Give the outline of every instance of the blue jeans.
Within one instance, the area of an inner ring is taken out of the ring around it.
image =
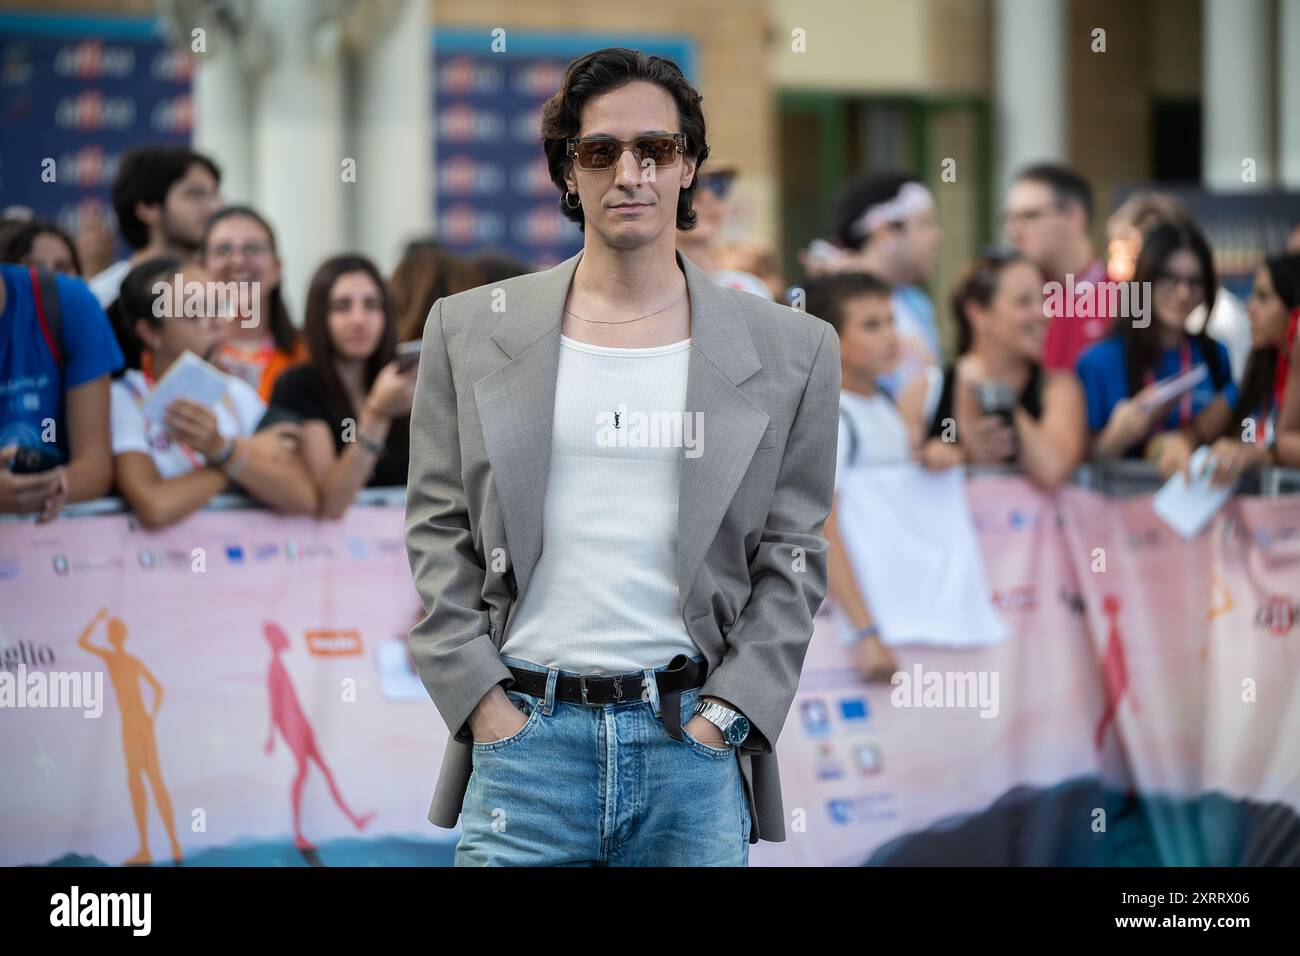
[[[510,738],[473,745],[473,767],[462,807],[462,835],[455,852],[456,866],[747,866],[751,822],[736,747],[717,748],[694,739],[684,729],[699,699],[699,688],[680,693],[682,741],[672,738],[661,724],[658,688],[650,678],[644,694],[629,701],[592,706],[555,700],[556,677],[579,675],[504,656],[506,665],[549,673],[544,697],[507,689],[506,694],[528,717],[527,723]]]

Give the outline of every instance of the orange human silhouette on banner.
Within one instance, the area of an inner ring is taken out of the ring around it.
[[[171,800],[162,779],[154,726],[163,695],[162,686],[139,659],[123,650],[128,630],[119,618],[108,618],[109,610],[101,610],[80,635],[77,645],[103,660],[113,686],[121,715],[122,743],[127,772],[127,781],[139,839],[139,850],[124,863],[128,865],[149,864],[153,860],[148,846],[147,801],[143,778],[147,777],[171,844],[172,859],[179,863],[183,854],[176,835]],[[110,650],[91,645],[90,636],[101,619],[106,619]],[[141,677],[152,687],[155,695],[151,714],[146,711],[139,683]]]
[[[333,776],[320,753],[313,731],[302,709],[290,678],[280,656],[290,646],[287,637],[278,625],[268,622],[264,625],[264,634],[273,654],[268,673],[268,687],[271,704],[271,724],[264,752],[272,754],[277,727],[295,756],[297,772],[292,785],[292,806],[296,846],[299,850],[310,851],[316,848],[303,835],[301,829],[301,797],[308,769],[307,758],[314,759],[323,773],[335,803],[359,831],[364,829],[373,818],[373,812],[358,816],[346,805]]]

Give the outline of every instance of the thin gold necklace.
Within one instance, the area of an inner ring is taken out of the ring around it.
[[[679,302],[687,296],[685,290],[684,293],[672,302],[658,310],[632,319],[612,321],[606,320],[593,320],[587,319],[568,309],[564,310],[569,314],[585,322],[596,324],[626,324],[636,321],[661,313]]]

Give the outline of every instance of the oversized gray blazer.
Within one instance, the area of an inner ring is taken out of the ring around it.
[[[751,842],[786,839],[777,760],[773,750],[796,692],[816,613],[827,591],[827,545],[822,529],[832,504],[841,378],[838,336],[828,323],[757,296],[719,286],[681,254],[691,308],[691,343],[685,411],[701,413],[702,453],[682,462],[677,535],[679,602],[686,629],[708,663],[708,677],[700,693],[726,699],[750,719],[752,731],[738,753],[753,821]],[[410,428],[410,456],[405,533],[410,566],[426,615],[409,634],[409,649],[422,681],[451,732],[428,818],[435,826],[455,827],[472,767],[471,712],[493,686],[512,678],[498,654],[520,593],[525,592],[543,546],[543,510],[548,481],[562,310],[581,253],[550,269],[440,299],[431,309],[423,336]]]

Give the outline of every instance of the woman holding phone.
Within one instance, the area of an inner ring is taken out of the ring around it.
[[[957,465],[1015,465],[1035,484],[1048,491],[1065,483],[1082,462],[1086,447],[1081,386],[1071,371],[1044,369],[1043,352],[1048,321],[1043,305],[1043,281],[1039,268],[1019,253],[990,252],[976,259],[959,280],[951,301],[958,332],[958,353],[955,361],[942,371],[932,366],[908,385],[899,403],[904,417],[921,440],[919,459],[929,469],[940,470]]]
[[[330,258],[318,268],[310,283],[305,307],[303,331],[310,357],[308,362],[285,371],[277,381],[270,400],[274,413],[302,421],[302,455],[320,493],[320,516],[341,518],[362,487],[405,485],[409,458],[409,419],[416,376],[414,363],[403,372],[397,357],[396,332],[391,303],[381,274],[369,258],[349,253]]]

